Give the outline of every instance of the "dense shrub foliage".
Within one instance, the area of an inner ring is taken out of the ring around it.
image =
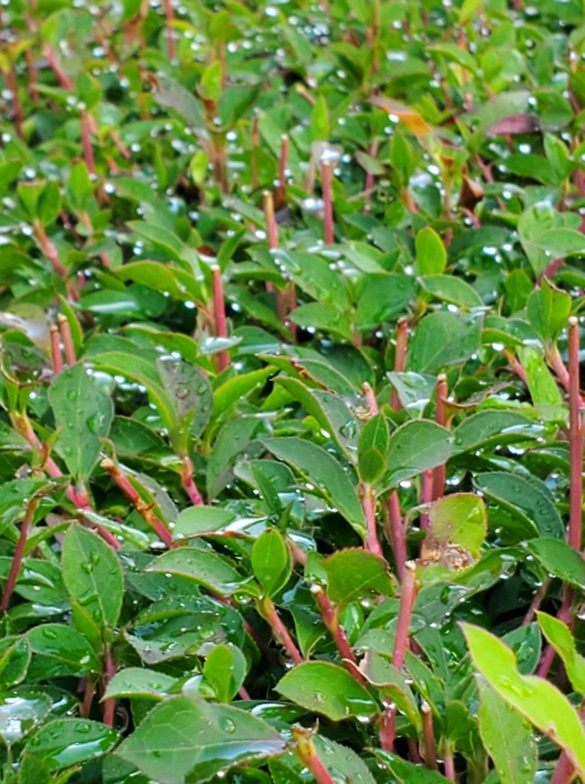
[[[585,209],[585,16],[582,2],[478,0],[282,0],[269,5],[235,0],[2,1],[0,189],[0,761],[5,784],[96,783],[364,784],[466,782],[564,784],[585,774],[582,533],[582,441],[578,317],[584,301]]]

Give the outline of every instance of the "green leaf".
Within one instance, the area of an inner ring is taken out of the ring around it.
[[[415,240],[415,247],[417,271],[420,275],[436,275],[442,273],[446,267],[447,259],[446,250],[440,237],[431,227],[427,226],[417,233]]]
[[[273,597],[287,584],[292,572],[292,565],[289,550],[283,538],[278,529],[273,528],[262,533],[255,542],[251,554],[251,562],[254,575],[261,585],[265,596]]]
[[[295,667],[280,680],[275,689],[285,698],[313,712],[321,714],[335,722],[354,716],[370,716],[378,712],[379,708],[364,687],[359,684],[346,669],[330,663],[322,662],[306,662]]]
[[[101,669],[100,663],[89,643],[82,633],[71,627],[64,624],[52,623],[47,623],[31,628],[27,636],[32,655],[32,659],[27,676],[30,682],[45,681],[58,677],[75,676],[81,677],[90,673],[99,673]]]
[[[381,765],[388,770],[397,784],[445,784],[448,780],[442,776],[439,772],[432,770],[422,765],[414,764],[405,760],[401,757],[395,754],[379,749],[374,749],[373,752]]]
[[[498,693],[488,685],[480,676],[477,680],[481,699],[478,715],[480,735],[487,750],[494,762],[501,784],[524,784],[528,781],[533,781],[537,767],[537,748],[531,728],[519,713],[500,697]]]
[[[321,493],[360,534],[365,534],[365,523],[361,506],[357,493],[357,488],[341,465],[331,454],[315,444],[295,437],[280,437],[282,438],[263,439],[262,443],[271,454],[290,465],[315,486],[315,492]]]
[[[108,753],[118,741],[119,733],[99,722],[82,719],[71,718],[52,721],[44,725],[28,742],[25,747],[25,752],[39,758],[52,771],[57,771],[80,764]]]
[[[236,515],[228,510],[222,509],[217,507],[203,506],[193,506],[182,510],[179,514],[173,532],[175,537],[190,537],[213,533],[226,527],[236,520]]]
[[[245,657],[241,650],[231,643],[216,645],[206,658],[203,670],[204,677],[213,688],[218,701],[229,703],[237,693],[245,678],[247,667]]]
[[[542,564],[547,572],[559,578],[565,582],[585,591],[585,561],[582,555],[561,538],[542,537],[538,539],[531,540],[526,543],[527,548]]]
[[[426,316],[418,323],[414,335],[410,341],[407,356],[407,369],[420,373],[433,373],[448,365],[462,364],[480,349],[481,337],[481,322],[478,318],[446,312],[437,312]]]
[[[367,331],[373,329],[381,323],[394,319],[405,312],[415,296],[416,285],[414,277],[399,273],[390,273],[386,274],[372,274],[365,276],[364,284],[358,299],[358,304],[356,318],[356,328],[361,331]]]
[[[550,343],[555,343],[566,326],[571,312],[572,302],[570,295],[554,286],[543,276],[541,287],[533,292],[527,301],[527,312],[529,321],[543,341]]]
[[[157,360],[156,367],[165,390],[172,400],[179,420],[186,420],[187,416],[190,423],[190,431],[195,438],[202,433],[210,418],[213,406],[213,396],[210,384],[197,367],[170,355],[166,355]],[[180,435],[176,435],[175,440],[179,439]]]
[[[555,617],[539,611],[537,615],[539,625],[543,633],[556,652],[561,658],[572,686],[578,692],[585,696],[585,657],[577,652],[575,639],[567,625]]]
[[[474,558],[478,558],[487,530],[487,515],[484,502],[481,497],[468,493],[457,493],[439,499],[431,504],[429,514],[429,524],[426,538],[424,542],[424,551],[445,547],[451,544],[458,545],[470,553]]]
[[[317,735],[312,739],[318,755],[333,778],[341,772],[348,784],[375,784],[375,780],[366,763],[355,751],[322,735]],[[282,780],[279,784],[286,784]]]
[[[173,677],[153,670],[137,667],[128,667],[116,673],[109,682],[103,698],[126,698],[152,700],[161,701],[177,681]]]
[[[76,480],[84,482],[88,480],[98,460],[101,448],[101,439],[107,437],[113,417],[113,405],[110,398],[87,372],[84,366],[79,363],[57,375],[49,388],[48,396],[59,432],[57,443],[69,470]]]
[[[385,486],[388,488],[446,462],[451,454],[453,441],[452,436],[446,429],[429,420],[418,420],[408,422],[397,429],[391,436],[387,456],[389,470],[384,479]]]
[[[32,692],[28,694],[25,692],[20,694],[9,694],[2,698],[0,706],[0,736],[7,746],[19,741],[37,727],[43,720],[49,712],[52,706],[50,698],[46,694]]]
[[[64,540],[62,554],[63,580],[71,598],[101,627],[108,626],[113,627],[117,624],[121,610],[124,591],[124,582],[122,569],[117,557],[110,547],[97,535],[76,524],[71,524]]]
[[[191,547],[183,547],[162,554],[149,565],[146,572],[167,573],[185,577],[207,588],[222,595],[228,595],[238,590],[242,582],[242,576],[231,564],[227,559],[213,552]]]
[[[52,181],[47,183],[40,194],[37,206],[37,214],[40,221],[46,226],[51,225],[58,217],[61,207],[61,196],[59,187],[57,183]]]
[[[563,748],[576,768],[578,775],[585,776],[585,733],[577,713],[563,694],[553,685],[544,679],[531,675],[522,675],[517,671],[515,656],[499,639],[484,629],[466,623],[462,626],[475,666],[499,695],[510,705],[519,712],[544,734]]]
[[[379,595],[393,595],[392,583],[385,560],[362,549],[356,549],[338,550],[323,561],[322,565],[327,574],[327,592],[331,601],[338,603],[349,603],[363,598],[373,593]]]
[[[424,289],[438,299],[443,301],[467,308],[482,307],[483,302],[480,296],[472,286],[464,280],[453,276],[447,275],[435,274],[433,275],[425,275],[420,278],[420,282]]]
[[[475,480],[476,487],[489,498],[494,500],[510,511],[526,524],[528,530],[538,531],[542,536],[549,536],[559,538],[564,537],[564,527],[549,490],[543,482],[533,475],[524,476],[501,472],[477,474]]]
[[[522,346],[517,348],[518,357],[526,373],[529,391],[535,406],[545,406],[560,407],[562,403],[561,393],[552,375],[548,369],[540,353],[534,348],[527,346]]]
[[[124,740],[115,752],[116,756],[133,764],[151,779],[161,784],[196,784],[204,782],[236,765],[281,754],[285,748],[285,741],[266,722],[249,713],[230,706],[213,705],[196,699],[180,696],[166,701],[155,707],[128,738]]]
[[[488,447],[497,444],[503,444],[537,438],[544,432],[541,424],[519,413],[512,411],[499,411],[485,410],[465,418],[461,424],[454,430],[454,454]]]

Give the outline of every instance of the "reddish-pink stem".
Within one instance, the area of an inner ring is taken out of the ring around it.
[[[404,572],[404,568],[407,558],[404,524],[401,513],[399,499],[397,491],[393,491],[390,495],[387,502],[387,526],[386,533],[393,550],[396,567],[397,577],[402,581]]]
[[[102,717],[103,724],[109,727],[113,727],[115,715],[116,701],[113,697],[104,701]],[[115,675],[117,670],[115,661],[112,655],[110,646],[107,647],[105,660],[104,687],[105,688]]]
[[[284,191],[287,185],[287,179],[286,174],[288,158],[289,139],[287,134],[282,134],[281,139],[279,162],[279,186]]]
[[[261,614],[270,626],[275,637],[291,658],[295,665],[303,663],[303,658],[296,645],[292,639],[286,627],[280,618],[273,603],[270,599],[266,598],[261,602],[260,610]]]
[[[36,85],[37,77],[35,64],[32,50],[28,47],[25,54],[26,57],[28,74],[28,89],[32,98],[35,102],[39,100],[39,94]]]
[[[66,283],[71,298],[75,300],[79,300],[79,294],[73,283],[67,280],[67,271],[59,259],[56,248],[52,241],[48,238],[43,224],[36,219],[33,223],[33,229],[34,235],[42,250],[51,263],[55,271]]]
[[[58,327],[52,324],[50,328],[51,346],[51,360],[54,373],[57,375],[63,370],[63,363],[60,344],[60,333]]]
[[[406,364],[406,357],[408,338],[408,323],[406,318],[401,318],[397,324],[396,342],[394,364],[394,372],[403,372]],[[395,389],[392,389],[391,404],[394,411],[400,411],[401,405],[398,393]]]
[[[335,782],[320,759],[315,748],[311,738],[310,732],[300,727],[293,727],[293,737],[296,742],[294,750],[301,762],[311,773],[317,784],[335,784]]]
[[[373,389],[368,382],[363,382],[362,387],[363,394],[365,399],[368,406],[369,412],[370,417],[374,417],[379,413],[379,409],[376,397]]]
[[[365,188],[365,192],[364,196],[365,202],[363,212],[367,212],[369,208],[369,204],[374,184],[374,173],[371,171],[366,173]],[[369,153],[372,158],[376,158],[378,151],[378,140],[374,139],[371,143]]]
[[[123,143],[117,131],[113,130],[109,134],[112,141],[119,151],[123,157],[129,160],[131,157],[131,153],[127,146]]]
[[[348,669],[357,681],[363,685],[365,681],[361,672],[358,668],[357,662],[351,649],[344,628],[340,625],[337,609],[333,607],[329,599],[323,589],[318,586],[313,586],[312,591],[320,610],[323,621],[335,643],[341,657],[349,664]]]
[[[383,700],[384,709],[380,718],[379,739],[380,746],[384,751],[393,752],[396,733],[396,717],[397,709],[395,703],[385,696]]]
[[[189,497],[193,505],[204,505],[203,499],[196,485],[193,477],[194,469],[191,459],[187,456],[183,456],[182,486]]]
[[[85,111],[80,111],[80,125],[82,146],[84,158],[89,173],[93,175],[96,171],[95,166],[95,162],[91,139],[91,132],[89,118]]]
[[[21,526],[20,532],[15,551],[12,559],[8,576],[0,604],[0,612],[6,612],[17,580],[20,572],[28,534],[34,518],[34,513],[40,501],[40,497],[33,496],[27,504],[24,517]]]
[[[582,537],[583,472],[583,426],[581,420],[579,341],[579,325],[576,317],[570,317],[569,322],[568,347],[569,397],[569,435],[570,457],[570,515],[567,536],[568,543],[576,550],[580,552]]]
[[[47,43],[43,47],[43,52],[50,66],[59,82],[61,87],[67,90],[74,90],[74,84],[64,72],[57,59],[55,51]]]
[[[164,0],[165,22],[165,28],[167,37],[168,53],[169,60],[174,60],[176,52],[175,36],[174,29],[174,10],[172,0]]]
[[[426,471],[422,474],[420,500],[421,505],[427,505],[431,503],[433,499],[433,489],[434,471],[431,469]],[[427,512],[423,512],[420,516],[420,527],[423,529],[427,529],[429,524],[429,516]],[[420,543],[422,548],[424,540]]]
[[[446,409],[445,405],[448,393],[447,378],[445,374],[440,374],[437,379],[436,390],[436,423],[446,428],[447,422]],[[444,494],[446,475],[446,464],[444,463],[435,468],[433,474],[433,500],[442,497]]]
[[[71,367],[75,364],[77,360],[70,325],[68,319],[60,313],[57,318],[67,364]]]
[[[401,593],[398,617],[396,628],[392,662],[393,666],[399,669],[403,666],[405,655],[408,645],[408,635],[410,623],[416,595],[416,579],[415,564],[411,561],[407,561],[404,566],[404,572],[401,584]]]
[[[278,249],[278,233],[274,210],[273,194],[268,190],[263,191],[263,205],[265,216],[268,241],[270,250]]]
[[[425,700],[421,705],[421,709],[424,749],[424,757],[426,765],[431,768],[437,770],[438,766],[434,733],[432,711],[430,706]]]
[[[378,556],[383,558],[383,551],[378,538],[376,518],[376,496],[372,487],[367,484],[361,484],[360,489],[360,497],[366,523],[366,532],[365,549]]]
[[[452,747],[450,745],[445,748],[443,753],[444,771],[445,778],[452,782],[456,782],[456,778],[455,765],[454,755]]]
[[[225,310],[225,302],[220,268],[216,266],[211,267],[215,329],[215,333],[218,338],[228,338]],[[221,350],[218,354],[219,371],[222,372],[228,369],[230,365],[229,353],[225,350]]]
[[[504,349],[503,354],[508,362],[513,371],[521,380],[528,387],[528,379],[526,373],[524,369],[519,361],[511,351],[505,350]]]
[[[14,118],[14,122],[17,133],[20,138],[23,138],[22,127],[24,116],[18,93],[18,86],[16,76],[15,66],[13,62],[11,62],[8,67],[6,75],[8,88],[12,95],[12,109]]]
[[[130,501],[136,510],[164,544],[170,548],[172,545],[172,535],[161,520],[155,513],[151,504],[147,504],[141,497],[136,489],[113,461],[109,458],[105,458],[101,463],[102,468],[108,473],[114,482]]]
[[[322,182],[322,191],[324,206],[324,235],[326,244],[334,244],[334,224],[332,194],[332,187],[333,169],[330,162],[324,161],[322,164],[321,178]]]

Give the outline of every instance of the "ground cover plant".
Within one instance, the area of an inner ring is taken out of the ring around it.
[[[585,15],[581,1],[365,0],[253,2],[6,0],[1,4],[0,99],[0,766],[5,784],[226,782],[244,784],[524,783],[585,781],[585,658],[580,339],[585,257]]]

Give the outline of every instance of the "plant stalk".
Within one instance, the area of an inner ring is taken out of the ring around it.
[[[348,669],[354,677],[360,684],[364,685],[365,681],[361,672],[358,668],[357,662],[354,654],[350,647],[345,630],[339,623],[339,616],[337,608],[334,608],[324,590],[320,586],[316,585],[311,587],[311,591],[315,597],[320,610],[323,621],[335,643],[342,660],[349,663]]]
[[[283,193],[286,191],[287,183],[286,173],[287,169],[289,145],[289,138],[287,134],[282,134],[279,159],[279,186]]]
[[[220,268],[215,265],[211,268],[215,331],[216,337],[223,338],[228,338],[225,310],[225,302]],[[229,354],[225,349],[218,353],[219,372],[223,372],[229,368],[230,364]]]
[[[286,627],[279,616],[272,600],[265,596],[258,604],[258,608],[260,613],[272,629],[273,635],[286,651],[295,665],[303,663],[303,657],[291,637]]]
[[[311,773],[317,784],[335,784],[333,779],[320,759],[312,741],[311,732],[299,727],[293,727],[293,738],[295,742],[294,750],[301,762]]]
[[[424,747],[424,759],[427,766],[438,771],[438,766],[434,733],[432,711],[430,706],[425,700],[421,705],[422,723]]]
[[[324,161],[322,164],[321,178],[322,182],[322,191],[324,206],[324,235],[326,244],[334,244],[334,222],[332,196],[332,185],[333,169],[330,162]]]
[[[398,617],[392,659],[392,664],[397,669],[401,669],[403,665],[406,651],[408,646],[408,636],[410,623],[416,595],[416,578],[415,563],[412,561],[407,561],[404,566],[404,571],[403,578],[401,582],[401,593]]]
[[[448,391],[447,378],[445,374],[440,374],[437,379],[436,392],[436,422],[443,427],[447,426],[446,406],[445,405],[447,399]],[[432,499],[436,500],[444,495],[446,475],[446,464],[444,463],[433,470],[433,484]]]
[[[122,472],[118,466],[109,458],[104,458],[101,462],[101,466],[110,476],[114,482],[130,501],[136,510],[159,538],[168,548],[172,548],[172,536],[170,532],[154,511],[152,504],[147,504],[141,497],[136,489]]]
[[[71,328],[68,319],[60,313],[57,318],[59,329],[61,336],[66,362],[71,368],[77,361],[75,349],[72,337]]]
[[[407,558],[406,544],[404,524],[401,513],[399,497],[397,491],[393,491],[389,497],[387,503],[387,523],[386,534],[393,550],[398,579],[402,581],[404,573],[404,569]]]
[[[195,483],[193,475],[194,471],[193,463],[188,455],[187,455],[182,458],[183,466],[182,476],[181,474],[183,488],[189,497],[194,506],[204,505],[204,501]]]
[[[51,349],[51,361],[53,369],[55,375],[58,375],[63,369],[63,362],[60,343],[60,332],[57,326],[51,325],[50,329]]]
[[[394,372],[404,372],[406,361],[406,357],[408,338],[408,323],[406,318],[400,318],[397,324],[396,340],[394,364]],[[399,396],[397,391],[393,388],[391,398],[391,406],[394,411],[398,411],[402,408]]]
[[[360,483],[360,497],[366,523],[366,531],[365,548],[370,552],[380,557],[384,557],[382,548],[378,538],[376,516],[376,497],[374,489],[368,484]]]
[[[569,436],[570,458],[570,512],[567,539],[569,545],[578,551],[581,551],[582,533],[583,477],[583,425],[581,421],[581,410],[579,364],[579,325],[576,317],[570,317],[569,322],[568,347],[569,397]]]
[[[8,608],[12,594],[20,572],[27,539],[29,531],[34,519],[34,513],[40,501],[40,496],[33,496],[27,504],[16,547],[10,566],[9,572],[0,604],[0,612],[5,613]]]

